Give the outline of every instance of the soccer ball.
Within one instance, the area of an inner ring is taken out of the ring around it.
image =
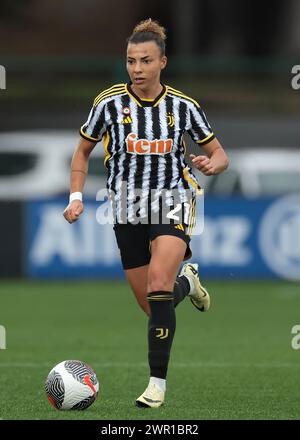
[[[66,360],[56,365],[50,372],[46,380],[45,387],[48,399],[55,409],[62,410],[83,410],[89,407],[95,400],[98,394],[99,388],[99,382],[93,369],[88,365],[83,362],[76,360]]]

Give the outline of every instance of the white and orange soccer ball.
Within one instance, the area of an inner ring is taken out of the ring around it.
[[[67,360],[58,364],[50,371],[45,383],[45,387],[48,399],[52,406],[58,410],[83,410],[87,408],[95,401],[99,391],[99,383],[96,375],[93,369],[87,364],[78,360]]]

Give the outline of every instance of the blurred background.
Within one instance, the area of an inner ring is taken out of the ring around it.
[[[168,30],[167,51],[169,62],[162,80],[198,100],[202,106],[215,132],[231,159],[231,166],[223,175],[207,178],[198,174],[199,180],[206,190],[206,233],[193,242],[195,259],[201,261],[204,275],[216,277],[283,277],[289,279],[300,279],[300,223],[299,200],[296,195],[300,190],[300,123],[300,91],[292,88],[292,68],[299,63],[300,47],[300,6],[297,0],[265,2],[257,1],[178,0],[148,3],[135,0],[108,2],[100,0],[70,1],[2,0],[0,21],[0,62],[6,71],[6,89],[0,90],[0,141],[1,259],[0,276],[5,277],[85,277],[122,275],[112,229],[95,223],[96,191],[105,186],[105,169],[103,165],[103,150],[100,143],[92,155],[86,189],[87,213],[78,224],[71,227],[61,219],[61,213],[67,201],[70,160],[78,138],[78,129],[85,122],[93,99],[102,90],[115,83],[128,81],[125,66],[126,39],[138,21],[150,17],[159,20]],[[191,153],[197,148],[187,139]],[[273,209],[278,215],[269,216]]]

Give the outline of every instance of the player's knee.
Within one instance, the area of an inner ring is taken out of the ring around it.
[[[153,270],[148,272],[148,292],[167,291],[171,290],[170,289],[170,281],[168,277],[160,271],[156,270]]]

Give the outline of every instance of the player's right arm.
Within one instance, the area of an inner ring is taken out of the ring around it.
[[[70,180],[70,194],[76,193],[80,193],[82,194],[88,170],[88,165],[89,157],[92,151],[96,145],[96,142],[82,138],[81,138],[75,151],[73,155],[71,163]],[[84,208],[82,200],[78,197],[71,201],[65,209],[63,214],[65,218],[69,223],[73,223],[78,219]]]
[[[88,170],[88,163],[90,154],[96,145],[102,138],[107,128],[107,122],[105,114],[105,100],[101,99],[110,95],[105,91],[98,95],[94,101],[87,120],[84,125],[80,129],[80,134],[81,138],[73,155],[71,165],[70,188],[70,202],[63,214],[66,220],[70,223],[76,222],[83,211],[82,194]]]

